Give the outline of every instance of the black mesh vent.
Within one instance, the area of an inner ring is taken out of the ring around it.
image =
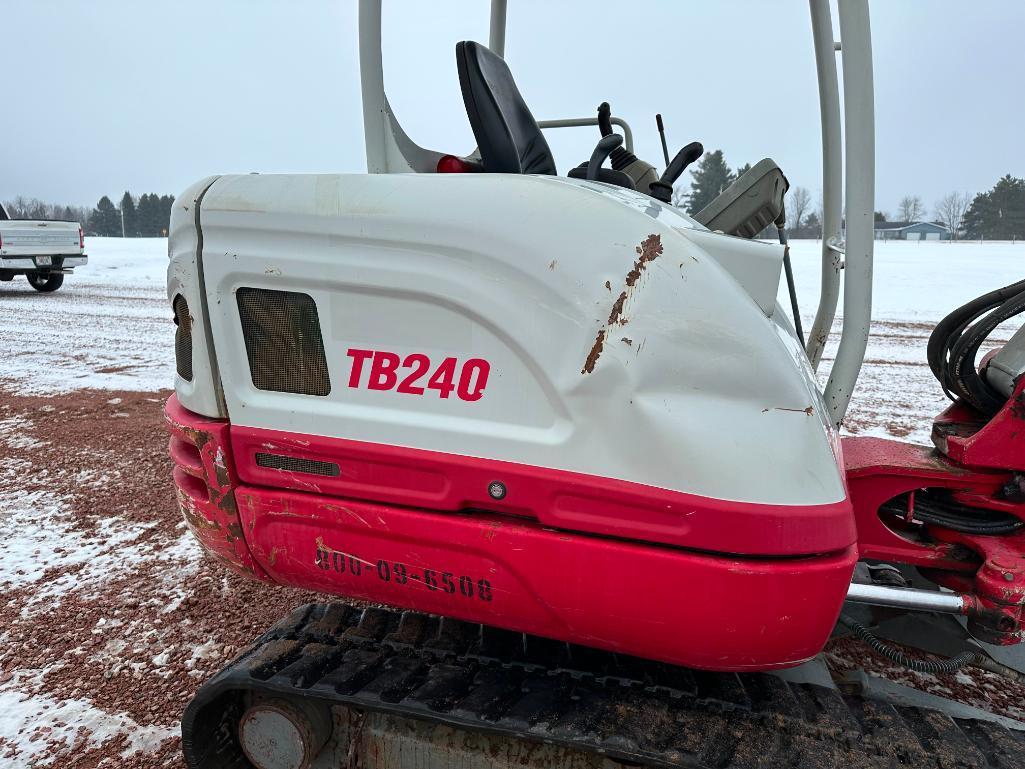
[[[240,287],[237,292],[237,301],[253,384],[262,390],[322,396],[330,393],[330,383],[316,304],[310,296],[302,293]]]
[[[176,325],[175,340],[175,352],[177,373],[182,379],[191,382],[193,377],[193,363],[192,320],[186,300],[183,296],[177,295],[173,301],[174,321]]]
[[[256,462],[259,466],[273,469],[326,476],[338,476],[340,472],[339,466],[334,463],[267,453],[256,453]]]

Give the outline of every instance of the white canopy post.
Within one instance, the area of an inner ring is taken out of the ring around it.
[[[489,38],[489,49],[501,57],[505,57],[506,22],[507,16],[507,0],[492,0],[491,4]]]
[[[874,105],[872,57],[868,0],[838,0],[838,11],[841,36],[843,75],[846,176],[846,240],[843,318],[843,329],[838,350],[824,394],[825,401],[833,422],[839,426],[845,414],[864,359],[871,321],[874,232]]]
[[[814,369],[818,368],[832,327],[839,295],[841,253],[837,248],[831,247],[830,240],[840,234],[842,199],[842,144],[839,92],[834,39],[829,0],[810,0],[814,45],[817,67],[821,123],[823,208],[822,217],[821,285],[818,309],[806,344],[808,356]]]

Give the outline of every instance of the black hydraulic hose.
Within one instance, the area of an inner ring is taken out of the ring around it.
[[[952,312],[935,327],[928,342],[927,357],[930,368],[948,397],[952,400],[962,398],[984,413],[993,413],[1003,405],[1004,399],[986,384],[975,368],[975,355],[987,336],[1000,323],[1025,309],[1019,299],[1025,298],[1025,280],[996,290],[975,299]],[[977,319],[992,311],[992,315],[973,326]]]
[[[950,658],[942,660],[929,661],[917,660],[908,656],[901,651],[887,644],[873,634],[862,624],[844,615],[840,615],[840,622],[850,629],[858,638],[864,642],[877,653],[896,663],[916,672],[927,673],[951,673],[975,661],[977,657],[977,653],[971,650],[965,650]]]
[[[989,292],[969,302],[953,311],[936,325],[930,337],[927,349],[927,356],[930,367],[936,377],[941,379],[943,366],[952,339],[956,339],[968,324],[986,312],[1002,303],[1025,289],[1025,279],[1005,287]]]
[[[965,506],[950,500],[921,491],[916,493],[913,511],[913,520],[942,527],[967,534],[995,536],[1012,534],[1020,530],[1025,523],[1013,515],[999,511]],[[884,504],[880,509],[902,519],[907,515],[908,507],[907,494]]]
[[[966,329],[950,349],[950,360],[948,364],[948,374],[955,386],[955,390],[979,410],[987,414],[997,413],[1007,399],[987,384],[978,372],[976,365],[976,358],[979,348],[996,327],[1007,320],[1025,311],[1025,290],[1005,301],[989,314]]]

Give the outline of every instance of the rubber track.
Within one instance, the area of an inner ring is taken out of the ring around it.
[[[646,766],[703,769],[881,769],[1025,769],[1025,735],[989,722],[954,719],[939,711],[896,707],[882,702],[846,696],[831,688],[785,682],[771,675],[706,673],[428,615],[371,608],[362,611],[342,604],[308,604],[266,631],[242,656],[201,687],[183,715],[182,732],[186,764],[193,769],[251,767],[235,741],[242,697],[248,691],[319,700],[531,740],[552,742]]]

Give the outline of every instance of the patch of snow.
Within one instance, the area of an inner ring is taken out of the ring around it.
[[[22,417],[11,417],[0,420],[0,441],[7,447],[15,450],[36,448],[46,444],[34,438],[27,434],[27,430],[32,425],[30,421]]]
[[[4,747],[8,750],[13,747],[15,759],[34,755],[32,766],[66,766],[67,750],[56,749],[50,757],[40,757],[40,743],[70,746],[86,734],[83,747],[96,748],[113,739],[125,737],[129,746],[121,753],[122,758],[144,751],[149,751],[166,740],[177,736],[180,725],[156,726],[141,726],[124,713],[109,713],[94,706],[86,699],[68,699],[58,700],[39,693],[29,697],[17,690],[34,686],[45,674],[45,670],[28,675],[21,672],[0,687],[0,734],[5,740]]]
[[[186,664],[188,668],[193,668],[198,661],[217,657],[220,646],[216,640],[211,639],[202,644],[195,647],[190,658]]]

